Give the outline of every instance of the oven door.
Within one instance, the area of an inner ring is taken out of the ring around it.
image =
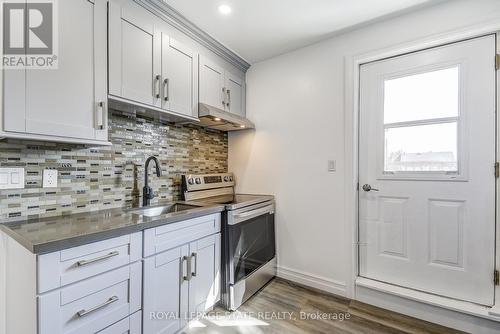
[[[275,257],[276,252],[275,245],[274,206],[274,202],[265,202],[245,208],[228,212],[227,236],[229,275],[229,284],[235,284],[244,279]]]

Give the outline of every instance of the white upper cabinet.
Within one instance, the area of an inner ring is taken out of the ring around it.
[[[232,113],[241,116],[245,116],[245,83],[244,78],[236,75],[203,56],[200,56],[199,74],[200,102]]]
[[[169,114],[183,117],[198,118],[198,53],[169,36],[159,18],[133,2],[120,0],[111,0],[109,14],[109,93],[112,98],[123,100],[146,107],[151,107],[157,111],[164,111]]]
[[[199,82],[200,92],[199,94],[200,98],[200,103],[204,103],[221,109],[225,109],[224,86],[224,69],[203,56],[200,56]]]
[[[226,111],[245,117],[245,89],[244,80],[228,71],[226,71],[225,76],[226,103]]]
[[[162,108],[169,111],[197,118],[198,75],[198,54],[174,39],[165,34],[162,34],[162,83],[163,87],[162,96]]]
[[[53,35],[58,41],[56,51],[58,66],[54,69],[14,69],[4,70],[3,109],[4,117],[3,136],[36,139],[88,143],[107,142],[107,95],[106,60],[107,0],[97,0],[93,2],[85,0],[66,0],[58,2],[58,21],[56,27],[58,33]]]
[[[161,107],[161,34],[154,25],[154,16],[133,2],[127,2],[111,1],[109,7],[109,93],[117,97],[152,106]]]

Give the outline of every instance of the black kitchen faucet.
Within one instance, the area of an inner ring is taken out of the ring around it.
[[[159,178],[161,175],[161,171],[159,162],[157,158],[153,156],[150,157],[146,159],[144,172],[145,178],[143,190],[143,206],[147,206],[150,205],[151,199],[155,198],[155,193],[154,195],[153,190],[148,184],[148,174],[149,164],[152,159],[155,162],[156,174]]]

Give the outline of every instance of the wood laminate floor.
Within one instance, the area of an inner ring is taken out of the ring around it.
[[[433,333],[437,334],[462,333],[451,329],[379,308],[358,302],[313,290],[282,279],[276,278],[249,300],[235,312],[230,313],[218,308],[211,312],[205,317],[190,324],[190,328],[183,333],[198,334],[238,333],[247,334],[272,333],[364,333],[369,334],[392,333]]]

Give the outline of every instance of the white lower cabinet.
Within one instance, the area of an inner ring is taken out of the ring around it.
[[[181,329],[185,324],[184,314],[188,312],[188,304],[186,298],[189,288],[188,283],[185,279],[186,273],[185,259],[188,254],[188,246],[184,245],[151,257],[144,260],[144,289],[143,293],[144,301],[143,323],[144,333],[174,333]]]
[[[6,333],[47,334],[131,334],[176,333],[183,329],[189,321],[215,305],[220,300],[220,280],[221,239],[220,228],[221,214],[217,213],[160,226],[143,231],[41,255],[34,254],[13,239],[0,231],[0,244],[4,248],[6,263],[0,266],[0,277],[5,277],[5,309],[4,313]]]
[[[213,307],[218,300],[220,295],[220,263],[221,255],[220,257],[221,234],[219,233],[190,243],[189,250],[191,258],[192,276],[189,282],[189,312],[192,314],[200,314]]]
[[[62,333],[67,334],[96,333],[125,318],[141,309],[141,290],[142,270],[141,261],[91,278],[70,286],[42,295],[38,297],[39,326],[39,334],[47,334]]]
[[[143,334],[150,334],[160,333],[164,334],[177,332],[187,325],[188,321],[195,318],[213,307],[220,300],[220,250],[221,246],[220,223],[220,215],[214,215],[219,227],[217,233],[184,243],[175,247],[144,259],[143,312]],[[192,229],[187,228],[170,232],[177,235],[171,235],[172,240],[186,240],[178,236],[192,233]],[[144,246],[148,250],[146,238]],[[145,234],[149,234],[146,229]]]
[[[142,327],[141,323],[142,319],[142,313],[143,312],[139,311],[126,318],[108,327],[103,330],[98,332],[98,334],[142,334]]]

